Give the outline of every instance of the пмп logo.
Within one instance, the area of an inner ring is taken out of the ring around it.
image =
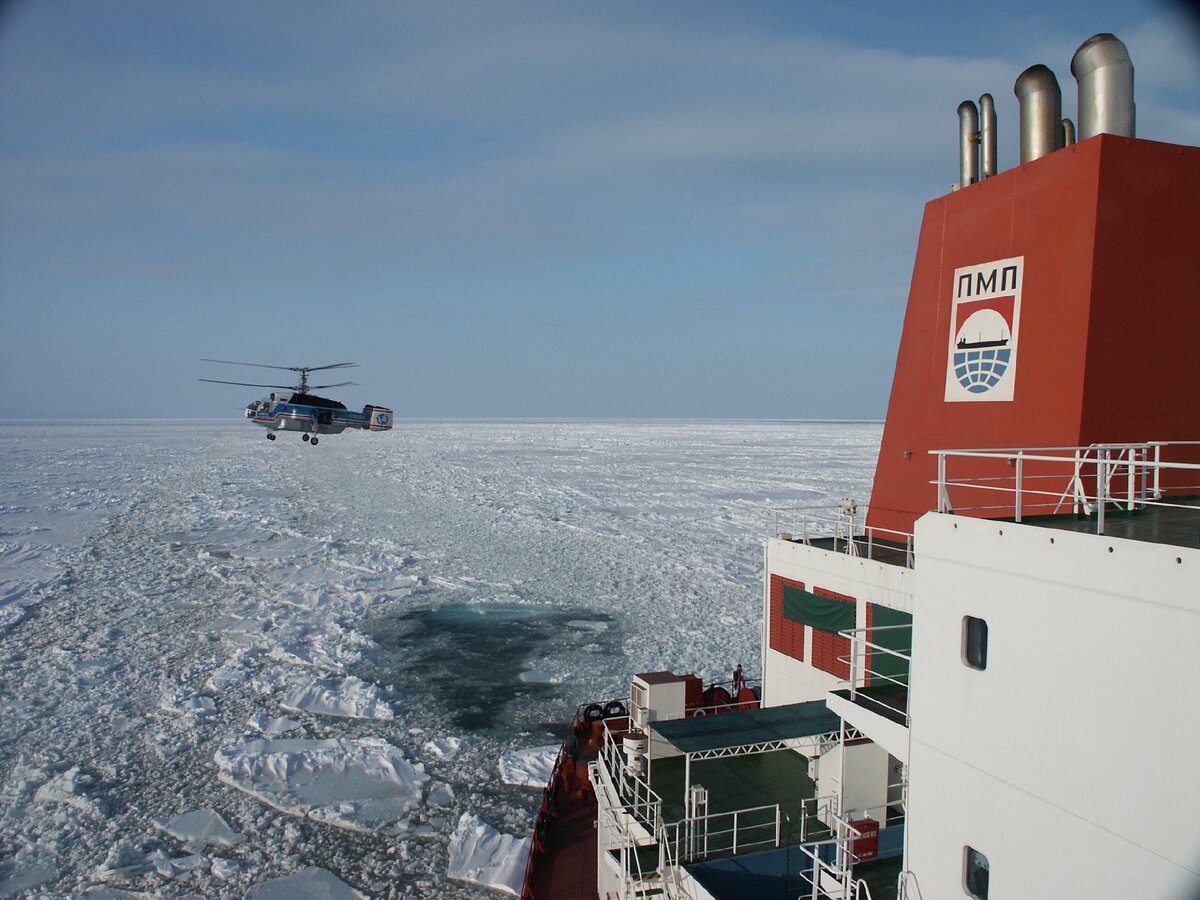
[[[951,325],[944,400],[950,402],[1012,401],[1015,383],[1023,256],[955,269],[952,287]]]

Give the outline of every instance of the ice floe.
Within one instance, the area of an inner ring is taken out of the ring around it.
[[[245,900],[365,900],[365,895],[354,889],[329,871],[319,867],[311,866],[290,875],[273,879],[254,886],[245,894]]]
[[[537,787],[545,787],[548,783],[557,756],[560,749],[560,745],[549,745],[505,753],[499,758],[498,767],[502,780],[508,784]]]
[[[534,668],[520,673],[518,677],[523,683],[558,685],[565,683],[566,679],[564,675],[558,675],[539,668]]]
[[[59,877],[59,871],[52,859],[29,856],[12,860],[0,861],[0,898],[4,900],[23,894]]]
[[[93,776],[82,771],[77,765],[48,780],[37,789],[34,798],[38,803],[53,804],[65,804],[78,810],[90,818],[99,820],[106,819],[106,808],[103,800],[92,798],[88,794],[95,780]]]
[[[400,749],[380,738],[255,740],[219,749],[214,756],[220,780],[257,798],[280,811],[356,831],[375,832],[394,827],[421,804],[423,790],[430,779],[420,763],[410,763]]]
[[[520,895],[531,838],[502,834],[475,815],[463,813],[450,839],[447,877],[481,884],[514,895]]]
[[[440,759],[451,759],[458,755],[463,747],[463,740],[458,737],[448,737],[428,740],[422,748],[429,754]]]
[[[304,712],[337,717],[389,720],[394,718],[394,712],[390,704],[381,697],[379,687],[353,676],[348,676],[339,682],[316,679],[297,686],[280,703],[281,708],[291,712]]]
[[[219,814],[209,809],[201,809],[187,812],[165,819],[153,820],[156,826],[171,836],[195,849],[201,849],[206,846],[227,847],[234,846],[243,842],[245,837],[233,830]]]
[[[297,729],[302,726],[302,722],[285,716],[272,716],[265,714],[259,714],[247,720],[247,728],[254,732],[263,734],[269,737],[276,737]]]

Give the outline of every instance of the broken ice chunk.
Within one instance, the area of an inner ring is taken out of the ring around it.
[[[327,870],[315,866],[303,869],[291,875],[273,879],[254,886],[245,895],[245,900],[365,900],[365,895],[354,889]]]
[[[516,896],[520,894],[529,847],[530,839],[502,834],[472,814],[463,813],[449,843],[449,861],[447,874],[450,878],[478,883]]]
[[[173,837],[198,848],[208,845],[224,847],[232,846],[242,842],[245,838],[233,830],[218,813],[208,809],[201,809],[183,813],[165,820],[155,819],[154,824]]]
[[[309,712],[317,714],[353,718],[365,718],[387,720],[395,718],[390,704],[380,697],[378,686],[351,676],[337,683],[321,680],[315,680],[295,687],[280,704],[283,709],[293,712]]]
[[[220,780],[251,795],[281,811],[356,831],[377,832],[393,826],[421,804],[421,794],[430,778],[421,765],[409,763],[400,749],[380,738],[316,740],[302,739],[257,740],[223,748],[214,755]]]
[[[499,759],[498,766],[502,780],[507,784],[537,787],[545,787],[548,783],[560,748],[556,744],[505,753]]]

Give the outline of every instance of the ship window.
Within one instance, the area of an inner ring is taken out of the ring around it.
[[[981,670],[986,669],[987,661],[988,627],[986,620],[966,615],[963,619],[963,636],[962,651],[963,661],[967,666]]]
[[[968,895],[979,900],[987,900],[990,869],[987,857],[970,846],[965,846],[964,851],[964,888]]]

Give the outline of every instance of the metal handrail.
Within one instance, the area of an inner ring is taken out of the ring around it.
[[[843,630],[837,633],[851,642],[850,655],[838,657],[839,662],[847,663],[849,667],[849,677],[846,682],[852,702],[857,702],[860,685],[865,689],[868,676],[873,680],[880,679],[906,689],[909,687],[907,677],[900,679],[881,672],[868,666],[865,661],[868,650],[883,654],[911,664],[911,648],[906,652],[883,646],[867,639],[863,635],[876,632],[912,631],[912,624],[895,625]],[[894,707],[876,698],[869,698],[871,703],[902,716],[907,726],[909,720],[907,710]]]
[[[772,536],[810,545],[816,540],[833,539],[833,551],[874,559],[879,549],[885,547],[889,549],[904,548],[907,568],[913,566],[913,534],[909,532],[858,523],[866,517],[859,515],[859,509],[854,501],[847,500],[836,506],[828,504],[821,505],[773,508]],[[786,529],[784,523],[791,523]]]
[[[1163,460],[1163,448],[1200,446],[1200,441],[1152,442],[1099,444],[1076,447],[973,449],[929,451],[937,458],[937,511],[944,513],[957,511],[1010,512],[1019,523],[1028,512],[1058,513],[1069,502],[1074,513],[1096,514],[1098,533],[1103,533],[1107,507],[1114,504],[1131,512],[1148,506],[1193,509],[1189,504],[1173,503],[1163,498],[1162,471],[1200,472],[1200,463]],[[948,477],[948,459],[996,460],[1014,469],[1012,474],[1000,476],[980,474],[957,478]],[[998,493],[1012,498],[1010,503],[957,506],[951,502],[950,489],[960,494],[963,490]],[[1029,463],[1059,466],[1058,472],[1028,474],[1024,470]],[[1033,482],[1058,481],[1062,489],[1041,490]],[[1174,486],[1174,491],[1200,490],[1200,483]]]
[[[696,860],[728,855],[736,856],[741,852],[755,852],[769,846],[780,847],[782,831],[782,814],[779,803],[684,818],[663,828],[664,840],[668,829],[675,832],[673,841],[669,844],[675,851],[672,858],[684,863]],[[687,852],[685,837],[703,834],[705,846],[698,852]],[[750,824],[739,824],[739,819],[756,813],[771,812],[775,813],[769,820]],[[756,840],[739,840],[739,834],[757,831],[770,828],[770,836]],[[715,848],[711,847],[714,837],[718,838],[724,835],[731,835],[731,841]],[[711,822],[725,819],[733,820],[728,828],[713,829]]]

